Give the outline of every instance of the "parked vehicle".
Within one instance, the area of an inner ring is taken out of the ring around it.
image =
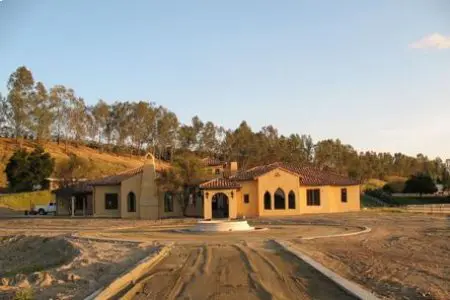
[[[52,202],[47,205],[33,205],[32,209],[30,213],[31,214],[47,215],[48,214],[56,214],[56,203],[52,203]]]

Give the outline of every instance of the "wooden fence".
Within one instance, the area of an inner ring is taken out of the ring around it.
[[[407,211],[414,212],[437,213],[445,213],[450,214],[450,204],[426,204],[424,205],[407,205],[405,206]]]

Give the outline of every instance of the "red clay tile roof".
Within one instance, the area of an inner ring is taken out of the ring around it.
[[[217,178],[200,184],[200,188],[205,189],[235,189],[240,188],[240,184],[238,182],[224,178]]]
[[[305,167],[300,167],[280,162],[255,167],[247,170],[241,171],[236,174],[229,179],[239,181],[253,180],[260,176],[265,174],[275,169],[279,168],[284,170],[295,174],[299,176],[301,184],[306,185],[357,185],[360,183],[357,181],[334,173],[322,171],[312,167],[307,166]]]
[[[234,175],[229,178],[231,179],[239,181],[253,180],[260,176],[269,172],[277,168],[278,168],[278,166],[274,164],[268,164],[270,165],[265,165],[254,167],[250,169],[239,171]]]
[[[99,185],[117,185],[121,183],[123,181],[140,173],[143,171],[143,166],[141,166],[136,168],[119,173],[115,175],[108,176],[103,178],[90,181],[90,185],[94,186]]]
[[[207,158],[203,158],[202,161],[202,162],[208,166],[215,166],[222,165],[226,162],[224,162],[216,158],[208,157]]]
[[[93,190],[93,186],[92,186],[90,181],[84,181],[76,183],[63,187],[59,188],[51,192],[58,195],[69,196],[73,194],[91,194]]]

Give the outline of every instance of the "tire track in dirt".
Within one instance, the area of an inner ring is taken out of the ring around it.
[[[237,245],[232,245],[240,254],[242,260],[247,269],[249,282],[251,283],[251,287],[255,290],[256,294],[261,298],[268,299],[273,299],[272,295],[268,289],[266,288],[261,279],[258,275],[258,271],[259,271],[249,257],[248,251],[241,246]]]
[[[166,299],[175,299],[179,296],[182,295],[186,287],[193,279],[196,275],[197,272],[198,274],[205,264],[205,245],[204,247],[199,248],[194,252],[190,255],[186,263],[181,270],[178,279],[175,284],[171,292]],[[196,255],[195,261],[189,266],[188,264],[193,256]]]
[[[211,266],[212,254],[211,247],[207,247],[206,245],[203,246],[205,258],[204,263],[202,266],[202,274],[204,274],[209,275],[211,271]]]
[[[292,294],[297,294],[301,291],[306,291],[307,287],[296,277],[289,274],[284,273],[277,267],[275,263],[270,260],[267,255],[262,252],[262,251],[251,246],[247,245],[248,249],[254,254],[258,256],[272,270],[282,282],[286,284]],[[303,297],[307,297],[306,292],[300,295]]]
[[[307,299],[308,297],[305,286],[300,284],[296,281],[293,281],[289,273],[283,273],[267,256],[263,254],[261,250],[251,247],[246,244],[239,245],[233,245],[242,251],[246,256],[255,271],[258,282],[270,295],[276,299],[292,299],[294,298]]]
[[[141,290],[133,299],[273,299],[353,299],[324,277],[318,276],[315,271],[304,267],[299,271],[300,261],[270,244],[253,243],[249,245],[241,242],[237,244],[229,245],[180,245],[148,275],[147,281],[143,283]]]

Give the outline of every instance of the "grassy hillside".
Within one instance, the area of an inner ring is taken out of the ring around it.
[[[52,142],[43,145],[45,151],[49,152],[56,162],[55,173],[54,175],[57,176],[58,172],[69,160],[69,155],[74,154],[83,162],[83,168],[79,171],[77,175],[91,179],[113,174],[122,171],[142,165],[143,161],[142,157],[133,156],[117,155],[110,153],[103,153],[91,148],[83,146],[76,147],[69,144],[66,152],[64,144],[59,145]],[[6,176],[4,172],[5,167],[10,157],[18,147],[14,139],[0,138],[0,187],[4,187],[7,185]],[[32,151],[36,144],[32,141],[24,141],[24,146],[27,150]],[[157,162],[157,167],[166,167],[168,163]]]
[[[52,196],[50,191],[39,191],[37,192],[30,192],[18,193],[12,194],[0,195],[0,207],[5,207],[14,210],[18,210],[22,211],[26,210],[30,210],[32,205],[45,205],[51,202]]]

